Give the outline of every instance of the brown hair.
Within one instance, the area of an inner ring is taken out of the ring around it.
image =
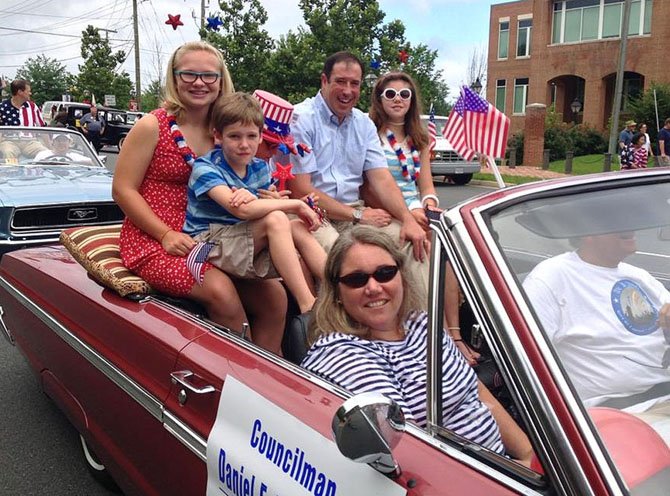
[[[185,108],[180,98],[177,90],[176,77],[174,73],[183,55],[189,52],[200,51],[211,53],[218,59],[220,66],[220,95],[230,94],[234,91],[233,83],[223,57],[220,51],[209,43],[202,41],[192,41],[184,44],[177,48],[168,61],[164,91],[164,101],[163,106],[169,113],[175,115],[178,119]]]
[[[24,79],[18,79],[11,82],[10,87],[11,95],[14,96],[18,94],[18,92],[26,89],[26,87],[30,86],[30,82]]]
[[[361,70],[361,77],[365,74],[363,63],[357,56],[350,52],[344,51],[340,51],[331,55],[325,60],[322,72],[326,77],[326,81],[330,82],[330,78],[334,65],[343,61],[346,64],[357,64]]]
[[[422,107],[416,84],[412,78],[407,74],[403,72],[390,72],[380,77],[375,84],[371,96],[371,105],[369,115],[375,124],[379,132],[383,131],[389,122],[389,118],[383,108],[382,101],[382,93],[390,82],[395,81],[403,81],[408,85],[412,92],[409,110],[405,116],[405,132],[411,139],[417,150],[422,151],[429,143],[430,139],[427,131],[421,122],[420,116],[422,112]]]
[[[256,98],[244,92],[235,92],[235,93],[221,97],[213,104],[210,126],[221,133],[225,127],[239,122],[246,125],[254,125],[258,127],[260,132],[262,132],[264,121],[263,113],[260,104]]]
[[[424,309],[426,301],[421,301],[420,295],[425,293],[419,289],[418,283],[407,267],[405,254],[400,250],[395,240],[388,235],[375,228],[367,226],[356,226],[351,229],[342,233],[329,252],[317,300],[314,307],[314,317],[309,334],[309,345],[313,344],[320,336],[324,336],[334,332],[339,332],[361,336],[367,335],[368,329],[352,319],[339,301],[339,283],[337,282],[344,259],[351,248],[358,244],[378,246],[389,253],[398,267],[402,282],[404,293],[403,301],[399,310],[399,317],[403,322],[412,311]]]

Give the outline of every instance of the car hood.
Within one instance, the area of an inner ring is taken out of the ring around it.
[[[0,166],[0,206],[17,206],[97,201],[112,201],[111,193],[112,175],[107,169],[101,167],[79,166],[44,166]]]

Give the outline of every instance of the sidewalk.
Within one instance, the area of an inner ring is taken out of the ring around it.
[[[514,169],[507,166],[499,166],[498,168],[502,176],[519,176],[532,177],[540,179],[548,179],[565,177],[569,176],[566,174],[548,170],[544,170],[540,167],[522,166],[516,166]],[[482,168],[481,173],[494,173],[488,168]]]

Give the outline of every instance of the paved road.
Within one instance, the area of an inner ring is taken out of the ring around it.
[[[38,382],[20,352],[0,336],[0,495],[63,496],[79,495],[94,496],[106,496],[114,494],[100,486],[89,474],[82,456],[77,433],[56,407],[40,390]],[[437,193],[443,206],[449,206],[491,189],[479,186],[459,186],[436,183]],[[113,171],[118,154],[103,150],[108,157],[107,166]]]

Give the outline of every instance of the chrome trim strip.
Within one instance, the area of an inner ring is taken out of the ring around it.
[[[198,435],[197,433],[185,424],[177,417],[167,410],[165,409],[163,419],[163,427],[196,455],[202,461],[206,463],[207,459],[206,456],[207,440]]]
[[[51,238],[29,239],[0,239],[0,246],[19,246],[37,244],[43,244],[56,243],[60,240],[57,234],[56,237]],[[31,234],[33,236],[42,235],[42,233],[38,234]],[[27,237],[31,235],[26,234]]]
[[[4,310],[1,305],[0,308],[0,327],[2,330],[5,337],[11,345],[15,345],[15,342],[13,337],[10,331],[4,322],[4,319],[2,318],[4,314]]]
[[[162,420],[163,411],[161,402],[147,391],[136,383],[126,374],[105,358],[98,353],[89,345],[77,337],[49,314],[40,308],[4,278],[0,276],[0,285],[52,330],[72,348],[119,387],[158,420]]]
[[[617,477],[611,469],[608,456],[603,453],[587,419],[582,413],[582,404],[572,393],[554,355],[553,348],[539,328],[522,292],[504,259],[484,219],[483,213],[493,207],[494,203],[472,210],[475,222],[509,289],[531,331],[533,337],[545,360],[545,363],[557,384],[562,395],[580,431],[586,440],[606,482],[616,494],[624,494],[621,488]],[[555,416],[548,398],[545,394],[541,384],[537,383],[533,374],[529,374],[533,367],[515,333],[505,333],[513,339],[511,343],[515,350],[516,356],[521,360],[519,364],[526,376],[533,379],[532,385],[535,400],[551,421],[552,431],[562,439],[566,437],[559,419]],[[485,292],[493,304],[501,310],[495,314],[505,317],[498,323],[508,329],[513,328],[484,267],[477,267],[478,278],[485,288]],[[575,455],[564,451],[570,458],[569,462],[572,473],[582,473],[582,491],[586,491],[587,483],[585,476]],[[542,192],[569,187],[565,183],[542,188]],[[495,201],[496,208],[510,200],[512,197]],[[564,467],[555,467],[563,472],[563,479],[557,473],[557,479],[562,481],[567,474],[563,471]],[[469,246],[464,250],[474,252],[474,246],[467,237]],[[594,183],[591,181],[583,180],[569,185],[571,187],[577,184]],[[462,236],[468,236],[464,226],[459,226]],[[556,446],[544,446],[550,451],[556,452]],[[519,195],[514,195],[514,199],[527,195],[527,191]],[[616,178],[609,178],[609,182]],[[519,373],[517,370],[510,373]]]

